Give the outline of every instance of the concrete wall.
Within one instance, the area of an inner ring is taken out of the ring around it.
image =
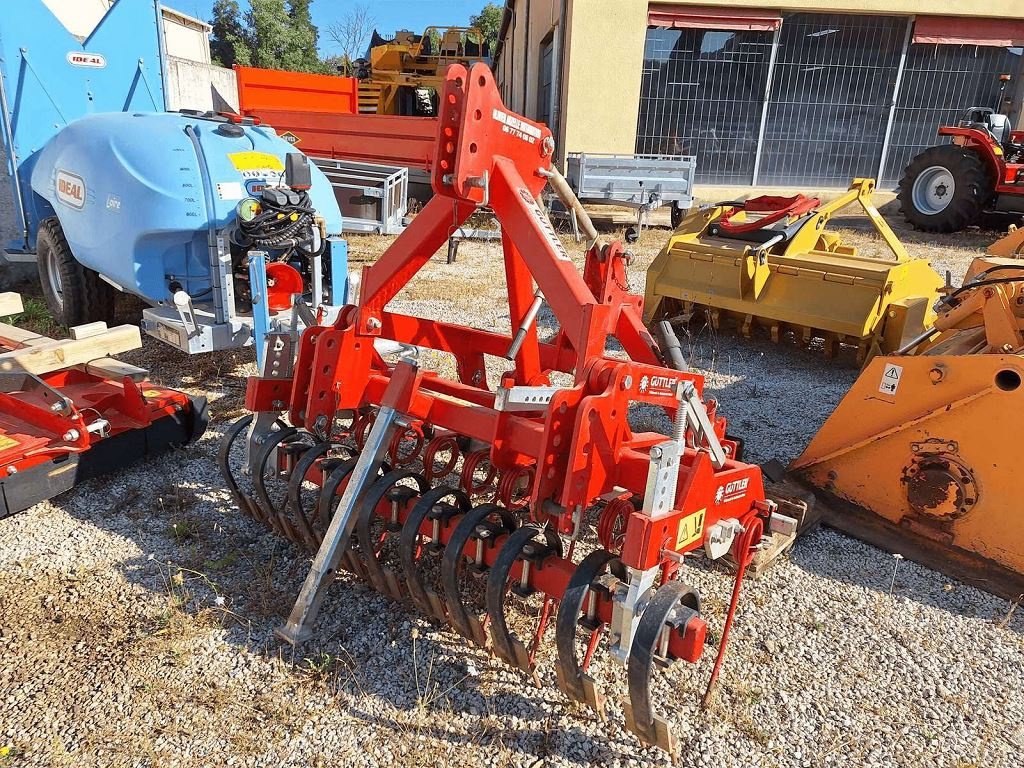
[[[238,111],[238,91],[236,78],[233,70],[168,56],[166,60],[167,79],[165,85],[167,108],[170,112],[182,109],[210,110],[217,111]]]

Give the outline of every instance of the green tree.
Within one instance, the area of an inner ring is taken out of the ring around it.
[[[258,0],[249,0],[249,10],[242,14],[237,0],[216,0],[213,10],[213,36],[211,50],[214,60],[225,67],[237,64],[292,71],[321,72],[327,71],[317,52],[319,33],[311,18],[310,9],[313,0]]]
[[[230,67],[235,64],[247,65],[252,62],[246,32],[237,0],[215,0],[212,11],[212,36],[210,44],[212,60],[221,66]]]
[[[503,7],[493,2],[488,2],[478,14],[470,16],[469,22],[471,26],[478,28],[483,34],[489,50],[493,55],[497,42],[503,14]]]

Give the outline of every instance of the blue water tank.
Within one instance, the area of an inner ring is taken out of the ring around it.
[[[110,113],[84,117],[69,124],[48,142],[39,155],[31,177],[32,189],[53,206],[76,260],[152,304],[170,300],[169,283],[178,282],[191,295],[200,300],[211,293],[209,244],[210,228],[219,229],[234,221],[239,200],[258,195],[264,186],[284,183],[285,156],[296,151],[269,127],[229,123],[208,117],[167,113]],[[342,216],[329,182],[319,169],[311,164],[312,184],[309,194],[330,235],[341,234]]]

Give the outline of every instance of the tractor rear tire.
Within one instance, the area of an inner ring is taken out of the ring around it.
[[[927,232],[948,233],[959,231],[977,222],[994,193],[994,180],[977,151],[950,144],[931,147],[914,158],[906,168],[899,184],[898,198],[905,219],[916,229]]]
[[[50,218],[43,221],[39,228],[36,244],[37,264],[44,298],[55,322],[68,327],[100,321],[111,323],[114,318],[116,295],[115,289],[100,278],[96,272],[81,265],[74,257],[57,218]]]

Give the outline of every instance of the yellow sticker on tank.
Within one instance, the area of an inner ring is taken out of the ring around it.
[[[230,153],[228,156],[236,170],[242,172],[268,169],[280,172],[284,170],[284,164],[278,156],[263,152],[249,151],[242,152]]]
[[[0,453],[14,447],[20,445],[19,441],[5,435],[0,435]]]
[[[164,395],[164,391],[155,389],[147,389],[142,393],[145,398],[158,398]]]
[[[706,509],[702,509],[681,519],[678,528],[676,543],[676,550],[678,551],[700,539],[703,532],[706,513]]]

